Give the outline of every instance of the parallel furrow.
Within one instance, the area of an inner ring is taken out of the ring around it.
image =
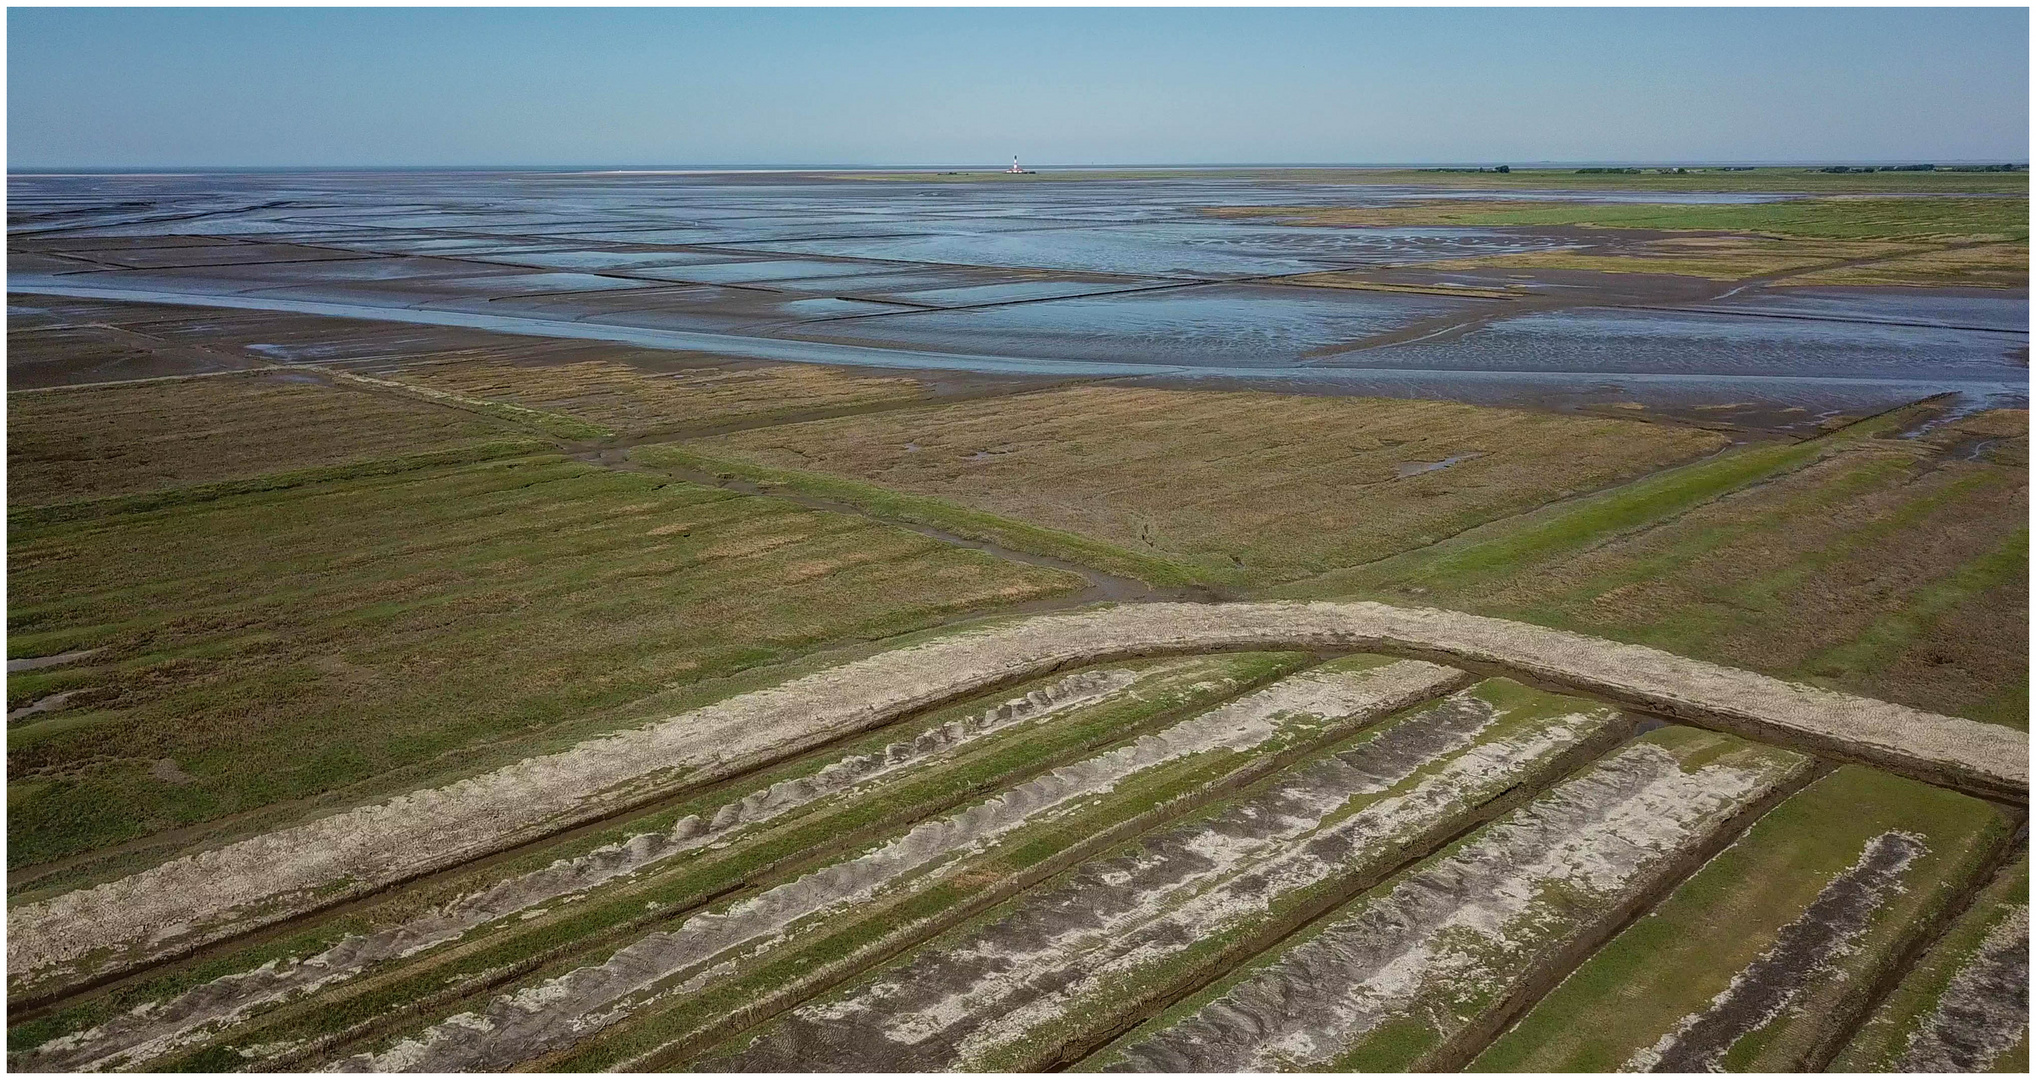
[[[966,796],[975,783],[1023,777],[1180,711],[1206,706],[1305,662],[1299,654],[1247,654],[1086,671],[1050,680],[996,705],[951,708],[726,786],[716,793],[482,874],[466,876],[418,898],[391,898],[368,916],[312,932],[280,949],[252,950],[226,973],[189,987],[172,978],[108,999],[97,1020],[13,1056],[17,1068],[96,1069],[149,1060],[216,1037],[234,1023],[280,1003],[320,995],[372,1017],[380,1007],[416,1003],[479,974],[514,966],[518,953],[543,954],[533,940],[575,940],[568,927],[597,948],[601,927],[622,928],[664,909],[683,910],[838,844],[934,813]],[[358,993],[341,985],[390,967],[403,975],[379,975]],[[287,1012],[266,1025],[289,1029]]]
[[[646,1009],[668,1010],[645,1033],[657,1043],[715,1029],[818,980],[832,980],[938,931],[1110,842],[1116,842],[1263,775],[1307,751],[1461,683],[1461,673],[1424,663],[1363,657],[1332,663],[1038,777],[757,895],[712,907],[627,945],[606,959],[504,993],[477,1010],[453,1015],[416,1034],[341,1063],[352,1068],[428,1070],[503,1068],[567,1047]],[[595,1050],[601,1057],[624,1051],[618,1042]],[[805,975],[781,973],[788,962]]]
[[[1107,1048],[1084,1065],[1113,1071],[1410,1070],[1453,1067],[1521,1000],[1567,967],[1738,823],[1808,775],[1813,765],[1798,755],[1695,730],[1669,728],[1651,732],[1586,771],[1368,894],[1267,956]]]
[[[1613,745],[1628,729],[1614,709],[1531,691],[1500,679],[1466,690],[1302,762],[1206,812],[1078,868],[834,995],[803,1007],[703,1064],[711,1069],[789,1071],[1029,1070],[1066,1060],[1136,1021],[1141,1014],[1232,966],[1495,809],[1508,793],[1542,787],[1579,759]]]

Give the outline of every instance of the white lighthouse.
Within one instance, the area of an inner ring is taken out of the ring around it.
[[[1010,174],[1021,174],[1025,172],[1020,166],[1017,156],[1014,155],[1011,166],[1008,171]]]

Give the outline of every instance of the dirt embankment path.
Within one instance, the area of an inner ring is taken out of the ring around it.
[[[2029,749],[2026,733],[1783,681],[1650,649],[1505,620],[1371,603],[1135,604],[992,624],[860,660],[437,789],[421,791],[179,859],[132,876],[10,910],[8,944],[11,996],[32,999],[442,869],[699,784],[725,779],[923,708],[1067,666],[1145,655],[1278,648],[1366,650],[1485,666],[1629,703],[1693,723],[1868,764],[1985,796],[2026,803]]]

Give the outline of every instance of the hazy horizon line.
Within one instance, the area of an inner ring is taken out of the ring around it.
[[[243,172],[524,172],[637,174],[789,173],[822,171],[1003,172],[1005,167],[995,163],[815,163],[629,164],[625,165],[444,164],[365,165],[361,164],[251,165],[209,164],[175,165],[8,165],[8,175],[130,175]],[[1027,172],[1129,170],[1322,169],[1368,170],[1513,168],[1524,169],[1599,168],[1769,168],[1855,166],[1881,167],[1926,164],[1954,167],[2001,164],[2026,167],[2031,163],[2027,155],[2017,158],[1757,159],[1671,160],[1648,159],[1600,160],[1354,162],[1201,162],[1048,163],[1023,166]]]

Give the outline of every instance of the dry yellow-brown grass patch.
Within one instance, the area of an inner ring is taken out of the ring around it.
[[[1083,387],[883,414],[822,420],[718,437],[697,443],[706,453],[863,480],[895,490],[943,498],[966,506],[1263,581],[1286,579],[1388,555],[1569,494],[1598,488],[1714,451],[1725,443],[1717,434],[1623,420],[1573,417],[1450,403],[1094,387]]]
[[[2030,444],[2029,411],[2025,409],[1994,409],[1956,418],[1920,436],[1922,440],[1961,460],[1982,461],[2027,468]]]
[[[766,418],[796,413],[915,399],[926,395],[924,385],[910,378],[863,375],[815,366],[790,364],[734,368],[704,367],[662,373],[611,361],[591,360],[552,365],[525,365],[482,359],[408,366],[398,376],[402,381],[436,389],[562,413],[629,433]]]
[[[523,438],[525,432],[490,418],[389,394],[327,385],[294,373],[252,373],[122,385],[14,393],[8,399],[9,508],[145,492],[303,468],[332,465]]]
[[[1922,285],[2000,288],[2028,288],[2030,247],[2026,242],[1995,244],[1908,254],[1866,264],[1814,271],[1791,279],[1789,284],[1818,285]]]

